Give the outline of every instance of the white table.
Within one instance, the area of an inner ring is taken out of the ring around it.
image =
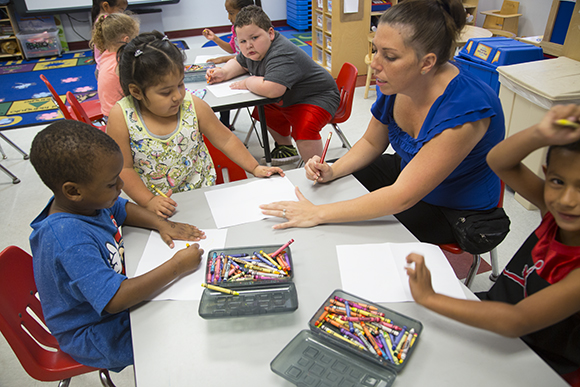
[[[208,103],[215,112],[240,109],[241,108],[256,106],[258,109],[266,162],[269,167],[271,164],[271,157],[268,139],[268,134],[264,109],[264,105],[277,102],[279,98],[272,99],[252,93],[237,94],[232,96],[222,97],[217,97],[208,90],[203,100]],[[200,55],[211,55],[216,57],[228,55],[223,51],[219,47],[213,47],[189,49],[184,51],[187,56],[186,64],[194,64],[196,57]],[[203,81],[201,82],[187,82],[186,85],[189,89],[200,89],[207,88],[207,83]]]
[[[204,320],[198,314],[199,301],[161,301],[145,303],[131,310],[131,321],[135,359],[135,374],[137,387],[154,386],[293,386],[270,370],[270,362],[299,331],[308,328],[308,321],[330,293],[341,286],[335,246],[339,244],[358,244],[388,242],[416,242],[415,238],[392,216],[374,220],[347,224],[323,225],[308,229],[271,230],[271,226],[279,220],[266,220],[233,227],[228,230],[226,247],[246,246],[264,244],[283,244],[290,239],[296,239],[291,246],[295,272],[294,282],[297,288],[299,307],[294,313],[239,318]],[[533,386],[566,386],[565,382],[555,373],[519,339],[508,339],[449,320],[412,303],[392,303],[385,306],[423,322],[424,328],[416,348],[405,369],[398,376],[394,386]],[[304,170],[292,170],[285,173],[313,203],[319,204],[361,196],[366,190],[350,175],[328,185],[320,184],[314,185],[304,177]],[[216,228],[203,192],[205,188],[173,196],[179,204],[174,220],[186,221],[203,229]],[[126,262],[129,275],[134,274],[150,231],[125,226],[124,231]],[[244,184],[240,181],[229,184]]]

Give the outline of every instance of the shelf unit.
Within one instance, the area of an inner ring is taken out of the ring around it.
[[[336,78],[342,66],[346,62],[351,63],[358,68],[359,75],[366,75],[367,67],[364,61],[368,46],[367,37],[370,31],[370,18],[371,0],[359,0],[359,14],[342,14],[343,1],[335,0],[312,0],[312,29],[313,59],[319,64],[325,68]]]
[[[465,24],[470,25],[475,25],[476,18],[478,7],[479,0],[462,0],[463,5],[466,12],[467,13],[472,15],[473,19]]]
[[[12,11],[8,5],[0,5],[0,60],[11,58],[24,59],[23,51],[19,41],[15,34],[18,32],[18,26],[16,20]]]

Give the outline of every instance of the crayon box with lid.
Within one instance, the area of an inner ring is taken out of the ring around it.
[[[204,289],[199,307],[200,317],[208,319],[290,312],[297,310],[298,302],[296,288],[293,282],[294,272],[290,246],[285,247],[279,254],[273,257],[272,253],[277,251],[282,245],[265,245],[261,246],[234,247],[209,251],[204,275],[205,283],[236,291],[240,295],[232,295],[209,289]]]
[[[270,364],[272,371],[296,385],[340,385],[389,387],[393,384],[397,375],[409,361],[421,335],[422,325],[419,321],[340,290],[335,290],[324,302],[308,323],[310,329],[301,331],[276,357]],[[338,300],[347,300],[352,318],[346,315],[345,303]]]

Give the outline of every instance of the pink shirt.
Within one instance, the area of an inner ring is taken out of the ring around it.
[[[108,117],[110,111],[117,101],[118,101],[124,97],[118,76],[116,72],[117,62],[116,57],[116,53],[107,50],[102,53],[100,61],[100,69],[98,73],[98,93],[102,112],[104,116]]]

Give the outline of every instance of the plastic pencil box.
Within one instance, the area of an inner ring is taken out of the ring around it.
[[[205,63],[186,65],[184,72],[184,82],[189,82],[189,83],[206,81],[206,78],[205,78],[207,70],[211,69],[216,67],[214,63],[208,62],[210,63]]]
[[[389,309],[370,302],[341,290],[335,290],[309,321],[309,330],[302,330],[276,357],[270,365],[273,372],[298,386],[363,386],[388,387],[392,385],[398,373],[405,367],[415,348],[422,330],[422,324],[418,321]],[[348,301],[351,317],[341,314],[340,309],[346,309],[340,299]],[[353,322],[354,333],[351,333],[348,319],[354,318],[365,323]],[[368,338],[365,343],[360,337],[372,335],[375,341],[374,345]],[[341,326],[346,333],[336,326]],[[352,336],[359,337],[356,341]]]
[[[275,267],[270,261],[270,269],[264,274],[258,276],[257,266],[267,267],[263,260],[269,260],[260,251],[269,255],[279,249],[282,245],[264,245],[211,250],[208,254],[205,277],[207,283],[238,292],[240,295],[232,295],[209,289],[204,289],[199,307],[199,315],[203,318],[208,319],[292,312],[298,308],[298,299],[295,284],[293,283],[294,269],[290,247],[286,247],[279,258],[284,260],[286,268],[282,267],[276,257],[270,257],[279,264]],[[227,276],[216,275],[218,258],[220,273],[224,273],[224,268],[230,268]],[[232,268],[236,268],[239,274],[229,275],[233,272]],[[261,258],[254,258],[257,253]],[[222,262],[229,266],[222,266]]]

